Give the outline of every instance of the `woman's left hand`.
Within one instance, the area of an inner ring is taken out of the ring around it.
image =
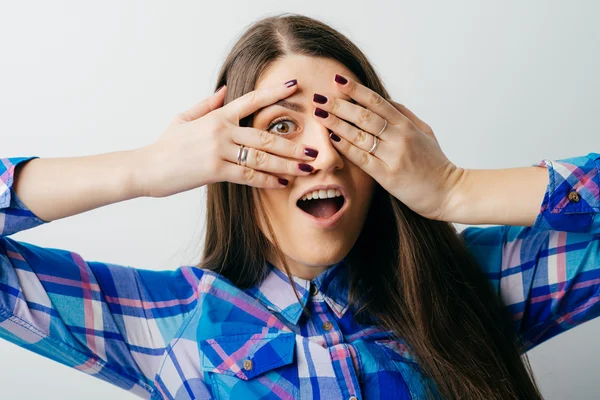
[[[452,192],[465,172],[450,162],[441,149],[432,129],[401,104],[386,100],[378,94],[355,81],[338,75],[335,80],[339,91],[356,101],[358,105],[340,98],[327,98],[323,105],[323,97],[315,96],[315,118],[332,132],[330,136],[334,147],[349,160],[358,166],[371,176],[385,189],[414,211],[426,218],[437,220],[444,220]],[[374,152],[369,153],[375,142],[375,135],[379,142]]]

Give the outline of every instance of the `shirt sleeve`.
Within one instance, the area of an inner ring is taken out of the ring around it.
[[[600,234],[600,189],[600,153],[590,153],[586,156],[569,158],[555,161],[549,160],[543,160],[533,166],[547,167],[549,180],[540,211],[533,226],[535,228],[570,232]]]
[[[487,228],[469,227],[462,231],[461,235],[467,247],[487,276],[497,294],[502,298],[507,309],[512,314],[516,330],[523,340],[526,351],[565,331],[600,315],[600,217],[599,170],[600,154],[591,153],[584,157],[577,157],[556,161],[545,160],[535,165],[547,167],[550,180],[534,226],[530,227],[508,226],[496,226]]]
[[[196,289],[202,269],[183,266],[173,271],[154,271],[85,260],[78,254],[67,250],[45,248],[14,240],[8,235],[45,223],[31,212],[18,198],[12,187],[16,166],[32,158],[0,159],[0,337],[41,355],[99,378],[147,399],[152,394],[154,377],[166,347],[189,313],[193,311],[197,300]]]

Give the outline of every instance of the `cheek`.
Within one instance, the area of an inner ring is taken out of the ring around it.
[[[257,189],[257,193],[260,193],[260,198],[256,200],[261,202],[261,199],[265,209],[269,214],[274,216],[283,213],[287,212],[287,208],[289,205],[290,200],[289,199],[290,193],[290,189]]]
[[[357,192],[357,196],[361,199],[361,203],[365,203],[369,204],[375,189],[376,181],[369,175],[356,166],[355,169],[351,174],[353,182]]]

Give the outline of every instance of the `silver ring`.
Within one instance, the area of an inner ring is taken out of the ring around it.
[[[375,137],[379,137],[387,127],[388,123],[388,121],[384,119],[384,125],[383,127],[378,134],[374,135]]]
[[[244,147],[241,156],[241,165],[246,166],[247,158],[248,153],[249,149],[248,147]]]
[[[368,153],[372,155],[374,154],[379,144],[380,140],[377,136],[374,136],[374,143],[372,147],[369,151]]]
[[[237,164],[240,165],[241,163],[241,158],[242,152],[244,148],[244,145],[240,145],[239,148],[237,158]]]

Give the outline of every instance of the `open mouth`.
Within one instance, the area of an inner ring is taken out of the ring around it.
[[[296,205],[303,211],[319,219],[326,219],[330,218],[338,212],[343,206],[345,201],[344,197],[340,191],[336,189],[331,189],[323,190],[324,189],[311,192],[305,195],[297,201]]]

